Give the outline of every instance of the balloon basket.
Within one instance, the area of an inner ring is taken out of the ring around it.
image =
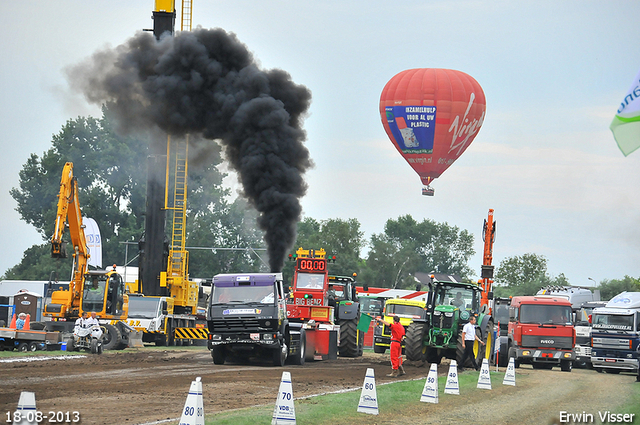
[[[427,196],[434,196],[434,190],[431,186],[427,186],[422,188],[422,195]]]

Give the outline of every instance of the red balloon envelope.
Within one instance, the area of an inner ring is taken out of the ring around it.
[[[385,85],[380,98],[380,113],[385,130],[396,148],[421,178],[424,185],[429,186],[430,182],[439,177],[466,149],[475,138],[484,120],[486,104],[484,92],[476,80],[467,74],[456,70],[423,68],[403,71],[396,75]],[[423,193],[433,195],[433,190],[429,187],[430,193]]]

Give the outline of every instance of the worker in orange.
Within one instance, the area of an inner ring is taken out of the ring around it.
[[[405,331],[404,327],[400,322],[400,318],[397,316],[393,316],[393,323],[389,323],[379,318],[375,320],[380,323],[383,323],[388,326],[391,332],[390,355],[392,367],[392,372],[386,376],[393,377],[398,377],[406,374],[402,364],[402,343],[405,337]]]

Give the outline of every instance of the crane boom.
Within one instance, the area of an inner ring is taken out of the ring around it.
[[[496,224],[493,219],[494,209],[489,209],[488,218],[485,220],[483,228],[483,237],[484,245],[482,271],[481,281],[482,291],[481,305],[485,305],[489,306],[489,294],[492,290],[493,276],[492,254],[493,250],[493,244],[495,240],[496,232]],[[488,312],[491,312],[490,307]]]

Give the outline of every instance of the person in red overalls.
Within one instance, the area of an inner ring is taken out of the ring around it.
[[[392,372],[386,376],[395,377],[405,375],[405,371],[402,365],[402,342],[405,337],[405,331],[404,327],[400,322],[400,318],[397,316],[393,316],[393,323],[389,323],[381,319],[377,319],[377,321],[385,324],[390,328],[391,334],[390,353],[392,368]]]

